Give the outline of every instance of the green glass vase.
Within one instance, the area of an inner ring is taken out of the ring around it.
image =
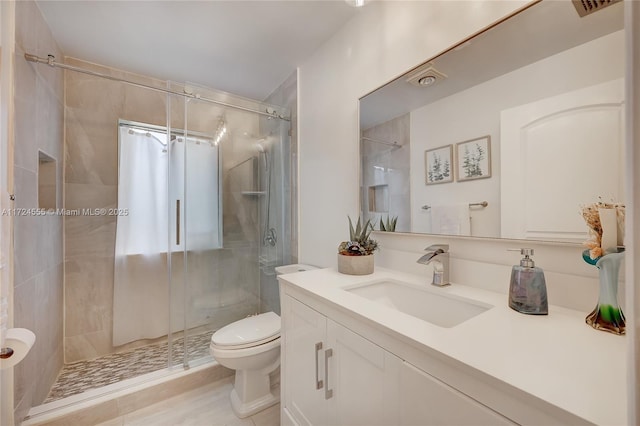
[[[624,256],[624,251],[606,254],[594,260],[589,258],[589,252],[585,251],[582,256],[588,263],[593,264],[599,269],[599,282],[600,286],[598,303],[594,310],[587,316],[585,320],[587,324],[596,329],[606,331],[614,334],[621,335],[625,335],[625,320],[623,312],[618,303],[618,282],[620,265]]]

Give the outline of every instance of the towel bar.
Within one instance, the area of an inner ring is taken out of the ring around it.
[[[476,207],[476,206],[484,208],[488,206],[488,202],[487,201],[483,201],[481,202],[473,203],[469,203],[469,207]],[[421,208],[425,210],[428,210],[432,207],[429,205],[423,205]]]

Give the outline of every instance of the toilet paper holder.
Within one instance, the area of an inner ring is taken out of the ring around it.
[[[30,330],[23,328],[14,328],[6,330],[4,345],[7,345],[0,350],[0,369],[4,370],[13,367],[24,359],[30,351],[36,340],[35,334]]]

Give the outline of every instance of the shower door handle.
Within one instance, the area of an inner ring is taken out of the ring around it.
[[[180,200],[176,200],[176,245],[180,245]]]
[[[319,342],[315,344],[315,370],[316,388],[317,390],[322,389],[323,385],[323,381],[319,379],[319,353],[323,346],[322,342]]]

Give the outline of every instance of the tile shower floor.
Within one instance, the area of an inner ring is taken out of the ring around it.
[[[44,403],[48,403],[77,394],[152,372],[167,368],[168,348],[168,342],[162,342],[120,353],[106,355],[92,360],[76,362],[64,366]],[[208,331],[188,337],[188,345],[187,352],[189,360],[196,360],[209,355],[209,345],[212,332]],[[174,364],[181,364],[184,353],[184,337],[174,340],[173,347],[173,354]]]

